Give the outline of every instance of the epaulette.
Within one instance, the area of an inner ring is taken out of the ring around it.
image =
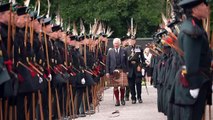
[[[183,32],[191,37],[196,38],[202,35],[202,33],[203,35],[205,31],[204,31],[197,25],[195,23],[193,19],[188,19],[190,20],[187,20],[184,22],[183,23],[181,26],[183,26],[181,28]]]

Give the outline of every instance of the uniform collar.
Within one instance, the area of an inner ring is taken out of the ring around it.
[[[192,22],[193,22],[200,27],[203,27],[202,20],[197,19],[197,18],[192,16],[191,20],[192,18]]]

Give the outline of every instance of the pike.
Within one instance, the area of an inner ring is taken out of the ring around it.
[[[68,108],[70,113],[70,117],[71,116],[71,112],[70,101],[71,98],[72,110],[73,117],[75,113],[74,112],[74,102],[72,90],[72,85],[67,82],[67,93],[66,108],[66,112],[68,115]],[[67,38],[67,36],[65,36],[64,45],[65,50],[64,52],[65,58],[64,65],[61,64],[61,65],[65,70],[69,70],[67,69],[68,65],[68,52],[67,41],[68,43]],[[73,33],[77,34],[75,23],[73,21]],[[69,28],[70,30],[70,20],[69,23],[67,30]],[[59,20],[58,22],[60,22]],[[58,15],[59,17],[59,14]]]
[[[85,97],[86,95],[87,105],[89,111],[90,113],[90,106],[89,99],[88,86],[86,86],[86,93],[87,94],[83,93],[83,100],[84,108],[84,112],[86,112],[86,109],[85,106],[86,108],[85,103]],[[81,32],[79,33],[84,35],[84,39],[87,39],[85,33],[85,28],[82,20],[80,20],[80,26]],[[86,46],[87,48],[87,44],[88,43],[84,42],[84,62],[87,67],[87,57],[86,54],[87,56],[87,51]],[[85,72],[90,73],[90,71],[86,70],[85,71]]]
[[[50,82],[52,81],[48,80],[48,106],[49,116],[49,120],[52,120],[52,106],[51,93],[52,95],[51,90],[51,83]],[[45,45],[46,53],[47,67],[48,71],[50,69],[49,58],[48,52],[47,37],[45,32],[44,31]]]
[[[70,98],[71,98],[73,98],[74,97],[69,95],[73,95],[69,93],[72,92],[70,90],[70,86],[71,88],[73,87],[69,85],[69,82],[67,82],[67,101],[66,106],[67,110],[66,108],[66,112],[68,115],[68,107],[69,109],[70,115],[71,117],[71,113]],[[65,54],[64,52],[65,56],[65,63],[64,63],[66,67],[63,67],[67,69],[68,65],[68,54],[67,41],[67,37],[65,36],[64,46],[65,50],[64,49]],[[74,108],[72,105],[72,113],[74,113]],[[72,99],[71,99],[71,103],[72,101]]]
[[[32,119],[35,120],[36,119],[36,115],[35,104],[36,104],[35,101],[35,94],[33,91],[32,96],[32,112],[33,116]],[[33,50],[33,37],[34,29],[33,31],[34,27],[32,22],[31,21],[30,30],[30,40],[31,50]],[[43,75],[32,63],[28,62],[29,65],[38,73],[42,75]],[[28,7],[30,0],[28,0],[28,5],[25,5]],[[30,59],[33,61],[33,58]]]
[[[61,120],[61,115],[59,103],[58,93],[56,88],[55,87],[55,91],[56,97],[57,107],[58,119]]]
[[[10,9],[9,18],[8,27],[8,31],[7,46],[7,53],[10,60],[11,50],[11,25],[12,11],[12,5],[10,2]],[[5,101],[5,108],[4,119],[7,120],[7,115],[8,117],[7,113],[8,115],[8,97]],[[9,112],[10,116],[12,116],[11,113],[10,114]],[[10,109],[9,111],[11,111]]]
[[[7,53],[9,58],[10,58],[11,52],[11,25],[12,11],[12,5],[10,2],[10,10],[9,17],[8,28],[8,32],[7,45]]]
[[[0,100],[0,120],[3,120],[3,108],[2,101],[2,97]]]
[[[30,16],[27,16],[27,23],[26,21],[25,28],[24,41],[24,48],[27,49],[27,42],[28,36],[27,38],[28,34],[28,25],[29,27],[28,23],[29,19],[28,18]],[[25,96],[24,101],[24,105],[25,111],[24,109],[25,113],[25,118],[28,120],[29,120],[29,113],[27,109],[27,96]],[[28,66],[24,64],[20,61],[17,63],[20,64],[24,67],[26,68],[30,71],[32,71]],[[26,58],[27,62],[29,62],[28,58]]]
[[[211,35],[210,31],[211,25],[210,23],[211,19],[211,14],[209,14],[208,18],[207,19],[207,23],[206,27],[208,27],[206,29],[208,37],[210,44],[211,49],[213,50],[213,30]],[[211,105],[208,106],[209,110],[209,120],[211,120],[212,116],[210,115],[212,114],[211,109]],[[212,12],[210,8],[211,7],[213,6],[209,5],[209,7],[210,13]],[[212,100],[212,95],[211,98]]]

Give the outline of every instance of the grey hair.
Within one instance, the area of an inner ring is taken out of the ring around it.
[[[121,42],[120,38],[114,38],[113,41],[113,45],[118,42],[119,44],[120,46],[121,44]]]

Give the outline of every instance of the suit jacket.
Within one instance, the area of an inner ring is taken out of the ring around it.
[[[113,72],[116,68],[116,55],[115,50],[116,49],[113,48],[109,49],[106,60],[106,73],[112,74]],[[126,67],[127,62],[127,58],[126,51],[122,48],[120,48],[119,52],[120,58],[121,56],[121,61],[122,69],[125,73],[126,71],[127,65]]]

